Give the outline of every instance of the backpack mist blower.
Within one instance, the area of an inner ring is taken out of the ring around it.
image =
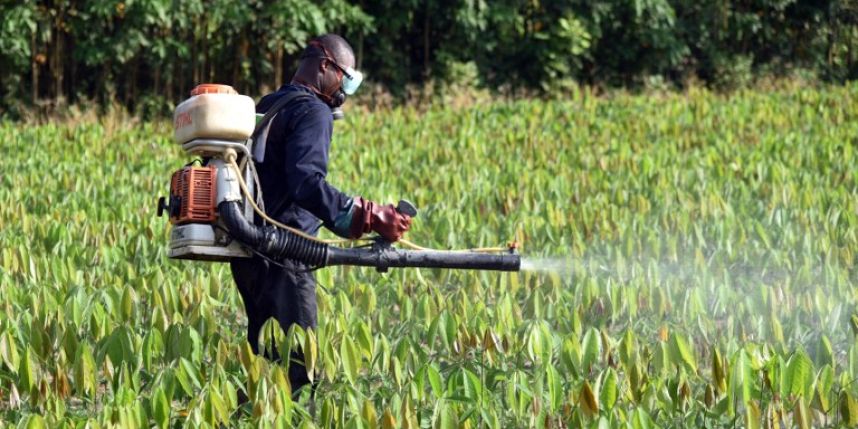
[[[368,266],[383,272],[389,268],[412,267],[519,271],[521,261],[514,244],[507,248],[477,249],[461,251],[443,251],[427,249],[412,245],[416,250],[399,249],[377,236],[370,246],[348,248],[337,246],[281,224],[266,216],[253,156],[264,143],[271,120],[288,100],[278,103],[265,115],[260,118],[250,97],[240,95],[229,85],[202,84],[193,89],[190,98],[177,107],[174,116],[174,138],[188,154],[199,158],[172,174],[169,198],[160,197],[158,204],[158,216],[168,214],[172,227],[169,248],[169,258],[214,261],[228,261],[232,258],[247,258],[256,253],[275,261],[293,260],[314,268],[337,265]],[[415,217],[418,211],[404,199],[397,208],[402,213]],[[260,226],[254,222],[255,214],[268,221]]]

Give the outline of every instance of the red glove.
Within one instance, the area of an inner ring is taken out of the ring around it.
[[[393,204],[383,205],[358,197],[353,198],[353,204],[354,212],[350,230],[352,238],[357,238],[364,234],[372,231],[376,232],[389,242],[395,242],[402,238],[403,234],[409,229],[411,222],[411,217],[398,212]]]

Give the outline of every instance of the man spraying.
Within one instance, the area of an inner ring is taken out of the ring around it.
[[[361,198],[347,196],[326,181],[328,157],[335,117],[341,116],[340,108],[348,95],[354,94],[363,77],[355,68],[355,58],[351,46],[339,35],[327,34],[310,41],[304,50],[297,70],[291,82],[263,98],[257,105],[257,113],[265,113],[277,109],[266,135],[260,137],[254,155],[267,214],[279,222],[315,235],[322,225],[343,238],[357,238],[366,233],[375,232],[390,242],[398,241],[409,228],[411,221],[409,216],[398,212],[392,204],[382,205]],[[301,264],[287,260],[275,263],[260,256],[249,258],[231,260],[231,270],[243,300],[248,319],[247,338],[254,352],[258,354],[258,340],[261,327],[270,318],[275,318],[286,332],[293,323],[305,328],[316,328],[317,314],[314,276]],[[294,362],[290,365],[289,376],[293,392],[309,382],[305,368]],[[302,362],[301,354],[296,354],[294,361]]]

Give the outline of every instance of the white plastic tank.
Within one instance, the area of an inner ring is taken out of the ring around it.
[[[256,120],[255,109],[255,103],[250,97],[238,94],[231,86],[216,84],[200,84],[191,91],[191,97],[177,106],[174,115],[174,138],[180,145],[199,138],[235,141],[243,141],[250,137],[254,129]]]

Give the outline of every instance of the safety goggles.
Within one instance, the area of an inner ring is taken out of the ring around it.
[[[363,79],[362,73],[350,67],[344,67],[338,64],[333,58],[325,56],[320,58],[327,60],[337,68],[344,74],[342,85],[342,89],[346,94],[351,95],[356,91],[361,84]]]

